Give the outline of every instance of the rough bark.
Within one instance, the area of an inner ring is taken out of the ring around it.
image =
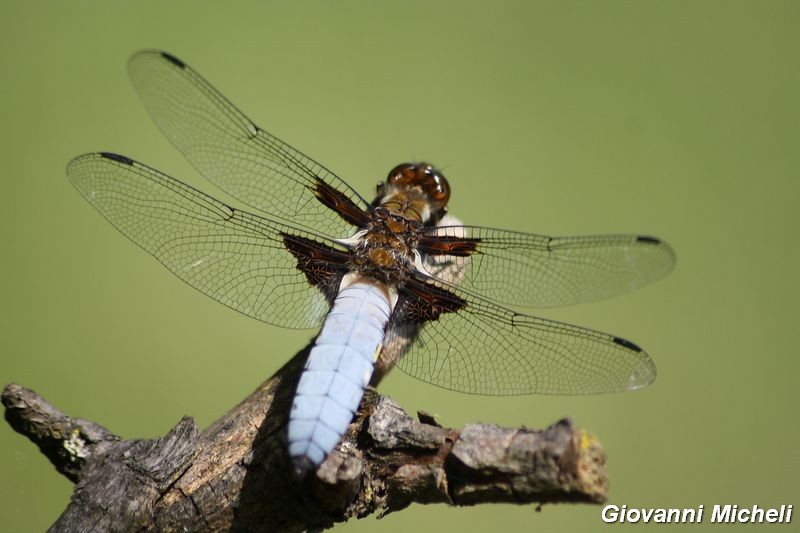
[[[75,483],[73,498],[51,531],[297,531],[327,528],[350,518],[398,511],[412,503],[437,503],[465,505],[494,502],[520,503],[575,502],[601,503],[606,500],[607,486],[605,455],[597,439],[564,419],[543,430],[511,429],[475,423],[460,429],[443,428],[423,412],[414,420],[392,400],[369,389],[344,440],[313,474],[297,480],[286,452],[285,428],[295,386],[307,352],[307,348],[204,432],[187,416],[163,437],[151,440],[124,440],[97,423],[65,415],[34,392],[15,384],[7,385],[2,394],[6,420],[17,431],[32,440],[59,471]]]

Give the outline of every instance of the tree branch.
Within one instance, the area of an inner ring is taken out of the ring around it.
[[[14,429],[36,443],[58,471],[76,483],[71,502],[51,531],[268,531],[296,531],[326,528],[350,518],[397,511],[413,503],[444,503],[457,506],[485,503],[605,502],[607,487],[604,452],[596,439],[564,419],[544,430],[510,429],[476,423],[459,430],[444,428],[423,412],[414,420],[389,398],[369,389],[342,443],[314,473],[299,481],[295,476],[285,445],[285,427],[296,383],[309,349],[305,349],[239,404],[201,433],[191,417],[185,417],[161,439],[125,441],[97,423],[65,415],[34,392],[12,383],[2,393],[6,419]]]

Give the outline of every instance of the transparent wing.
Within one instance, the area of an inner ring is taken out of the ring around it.
[[[123,156],[95,153],[79,156],[68,164],[67,173],[72,184],[104,217],[129,238],[151,254],[185,282],[222,303],[244,314],[275,325],[292,328],[309,328],[319,326],[328,310],[328,302],[322,293],[310,284],[297,266],[296,260],[286,248],[283,235],[289,234],[334,246],[331,242],[319,236],[245,212],[234,209],[177,180]]]
[[[448,289],[450,301],[438,299],[438,306],[459,310],[440,314],[438,319],[423,323],[415,342],[403,344],[403,339],[388,338],[387,345],[402,344],[408,351],[395,364],[403,371],[423,381],[451,390],[475,394],[497,395],[540,394],[589,394],[634,390],[650,384],[656,378],[656,368],[649,356],[636,345],[618,337],[579,327],[517,313],[459,290],[436,283],[438,287]],[[390,331],[391,336],[403,331],[399,329]],[[418,330],[411,328],[412,336]]]
[[[245,203],[270,215],[333,238],[342,238],[354,234],[354,229],[350,223],[318,200],[319,180],[336,190],[362,210],[370,209],[367,202],[342,180],[318,163],[255,125],[198,73],[173,56],[160,51],[143,51],[133,56],[129,63],[129,71],[134,85],[149,112],[162,131],[199,171],[223,190]]]
[[[675,265],[675,255],[669,244],[652,237],[628,235],[586,236],[558,238],[475,226],[443,226],[429,229],[419,247],[428,273],[495,302],[516,307],[539,308],[560,306],[609,298],[643,286],[665,276]]]

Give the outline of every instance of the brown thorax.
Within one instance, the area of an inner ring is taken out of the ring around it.
[[[353,249],[352,266],[365,275],[377,280],[397,285],[406,279],[413,268],[414,254],[423,226],[435,224],[446,213],[450,192],[449,184],[443,175],[427,163],[404,163],[391,170],[385,182],[379,184],[374,204],[374,214],[363,235]]]
[[[421,234],[422,225],[419,221],[411,219],[392,213],[388,208],[378,207],[375,211],[375,215],[362,237],[353,249],[352,258],[353,265],[357,270],[374,279],[394,284],[399,284],[408,276],[414,261],[414,250]]]

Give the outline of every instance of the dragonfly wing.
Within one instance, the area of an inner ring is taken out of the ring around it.
[[[400,369],[418,379],[447,389],[476,394],[496,395],[539,394],[594,394],[638,389],[651,383],[656,377],[655,365],[643,350],[631,342],[609,334],[518,313],[430,278],[418,277],[408,283],[403,291],[396,317],[399,323],[412,326],[391,328],[387,346],[402,346],[406,353],[395,362]],[[417,337],[413,343],[402,337],[406,334]]]
[[[133,56],[128,65],[133,83],[145,106],[161,130],[201,173],[230,195],[261,211],[331,238],[344,238],[354,234],[354,227],[365,222],[370,206],[357,192],[325,167],[257,126],[193,69],[172,55],[158,51],[142,51]]]
[[[292,328],[312,328],[320,325],[330,305],[325,288],[336,283],[346,269],[347,251],[325,237],[233,208],[173,178],[123,156],[105,153],[93,153],[77,157],[68,164],[67,173],[72,184],[108,221],[188,284],[220,302],[244,314],[271,324]]]
[[[667,243],[652,237],[629,235],[583,236],[558,238],[475,226],[440,226],[426,230],[426,235],[420,240],[419,247],[427,273],[492,301],[513,307],[540,308],[561,306],[609,298],[643,286],[664,277],[675,265],[675,254]]]

